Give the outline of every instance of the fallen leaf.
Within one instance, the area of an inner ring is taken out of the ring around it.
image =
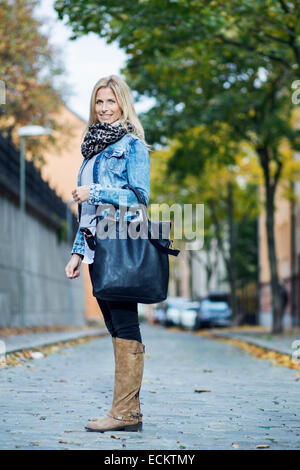
[[[272,361],[274,365],[277,365],[293,369],[300,369],[300,364],[295,363],[290,355],[276,352],[277,351],[268,350],[259,346],[249,344],[245,341],[232,338],[223,338],[217,337],[218,340],[231,344],[245,351],[249,354],[260,359],[266,359]],[[217,338],[212,333],[210,337]]]
[[[59,440],[58,442],[63,444],[67,444],[67,441]]]
[[[32,357],[31,353],[27,350],[23,350],[22,352],[25,357],[27,358],[31,358]]]
[[[114,439],[121,439],[121,438],[114,435],[109,436]]]
[[[150,393],[158,393],[154,390],[149,390]]]
[[[194,392],[199,393],[207,392],[211,392],[211,390],[205,389],[195,389]]]
[[[271,446],[269,445],[265,445],[267,444],[263,445],[256,445],[256,448],[261,449],[265,448],[269,448]]]
[[[239,448],[239,445],[237,444],[232,444],[232,448]]]

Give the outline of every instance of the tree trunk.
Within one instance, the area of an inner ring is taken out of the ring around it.
[[[193,258],[198,261],[198,263],[202,265],[203,269],[205,269],[206,279],[205,283],[205,287],[207,294],[210,290],[210,284],[212,275],[216,267],[216,264],[211,262],[210,258],[208,257],[212,254],[211,253],[207,251],[208,247],[204,247],[204,251],[206,256],[206,262],[203,262],[203,258],[202,260],[198,255],[198,253],[191,250],[189,252],[190,258]],[[211,249],[210,246],[209,249]],[[193,298],[194,299],[195,295]]]
[[[277,261],[275,244],[274,231],[274,211],[272,207],[272,201],[266,200],[266,226],[267,230],[268,250],[268,254],[270,270],[271,282],[272,302],[273,324],[273,333],[282,333],[282,314],[281,301],[279,287],[279,282],[277,268]]]
[[[234,215],[234,209],[232,189],[232,183],[228,183],[227,206],[228,239],[229,245],[229,256],[227,256],[227,251],[224,246],[221,234],[221,227],[216,215],[214,204],[212,200],[208,201],[211,211],[212,217],[215,227],[215,231],[219,253],[221,254],[225,265],[227,279],[229,283],[230,293],[230,301],[232,312],[233,321],[237,323],[237,309],[236,286],[235,252],[236,246],[235,238]]]
[[[290,279],[291,293],[291,308],[292,326],[298,326],[297,310],[296,287],[296,241],[295,237],[296,233],[296,226],[295,207],[295,203],[293,198],[290,205],[291,215],[291,275]],[[291,187],[294,197],[294,184],[295,183],[291,182]]]
[[[227,267],[228,279],[230,287],[230,301],[232,312],[233,324],[239,324],[236,291],[236,267],[235,262],[236,242],[236,238],[234,218],[234,208],[233,187],[232,182],[228,182],[227,187],[228,192],[227,193],[228,220],[229,238],[229,257],[227,260]]]
[[[265,196],[266,224],[268,255],[270,274],[270,278],[272,302],[272,317],[273,323],[272,328],[272,332],[277,334],[282,332],[282,308],[277,267],[277,260],[275,242],[274,226],[275,206],[274,207],[275,192],[281,168],[279,165],[272,182],[270,178],[270,161],[268,149],[265,147],[260,147],[258,150],[263,170],[264,176]]]
[[[193,265],[191,251],[188,251],[188,257],[189,275],[189,283],[190,299],[193,300],[194,300],[195,296],[194,297],[193,274]]]

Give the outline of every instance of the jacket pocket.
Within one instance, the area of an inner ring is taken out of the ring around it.
[[[104,153],[106,164],[107,169],[113,172],[114,173],[118,174],[122,173],[125,168],[126,161],[125,157],[124,150],[120,149],[113,149],[115,150],[111,150]]]

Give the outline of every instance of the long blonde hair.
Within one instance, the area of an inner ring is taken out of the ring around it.
[[[89,126],[93,124],[97,121],[96,117],[95,108],[96,97],[97,91],[101,88],[111,88],[115,95],[117,102],[121,109],[121,116],[119,119],[122,125],[127,129],[126,121],[130,122],[134,129],[132,132],[144,142],[149,149],[151,147],[146,143],[144,130],[134,108],[134,105],[130,89],[126,82],[117,75],[110,75],[110,76],[101,78],[95,83],[90,100],[90,111],[88,123],[83,132],[82,139],[83,141],[84,136],[87,131]]]

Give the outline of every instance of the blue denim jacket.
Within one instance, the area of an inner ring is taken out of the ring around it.
[[[93,183],[90,188],[90,196],[88,200],[89,204],[99,205],[105,203],[110,203],[117,206],[122,205],[122,201],[126,202],[126,206],[128,207],[139,203],[133,191],[129,189],[120,189],[124,184],[128,183],[140,190],[144,194],[146,205],[148,205],[150,196],[150,162],[149,153],[147,147],[138,137],[133,134],[127,134],[118,141],[108,146],[100,153],[96,157],[93,169]],[[76,253],[84,255],[85,246],[84,241],[84,237],[78,227],[71,254]],[[82,169],[88,160],[84,159],[79,170],[77,181],[77,185],[80,186],[80,180]],[[79,203],[77,220],[80,224],[81,206]],[[135,217],[127,212],[124,218],[128,220]],[[116,209],[115,218],[119,220],[119,210]],[[103,211],[108,213],[108,208]]]

